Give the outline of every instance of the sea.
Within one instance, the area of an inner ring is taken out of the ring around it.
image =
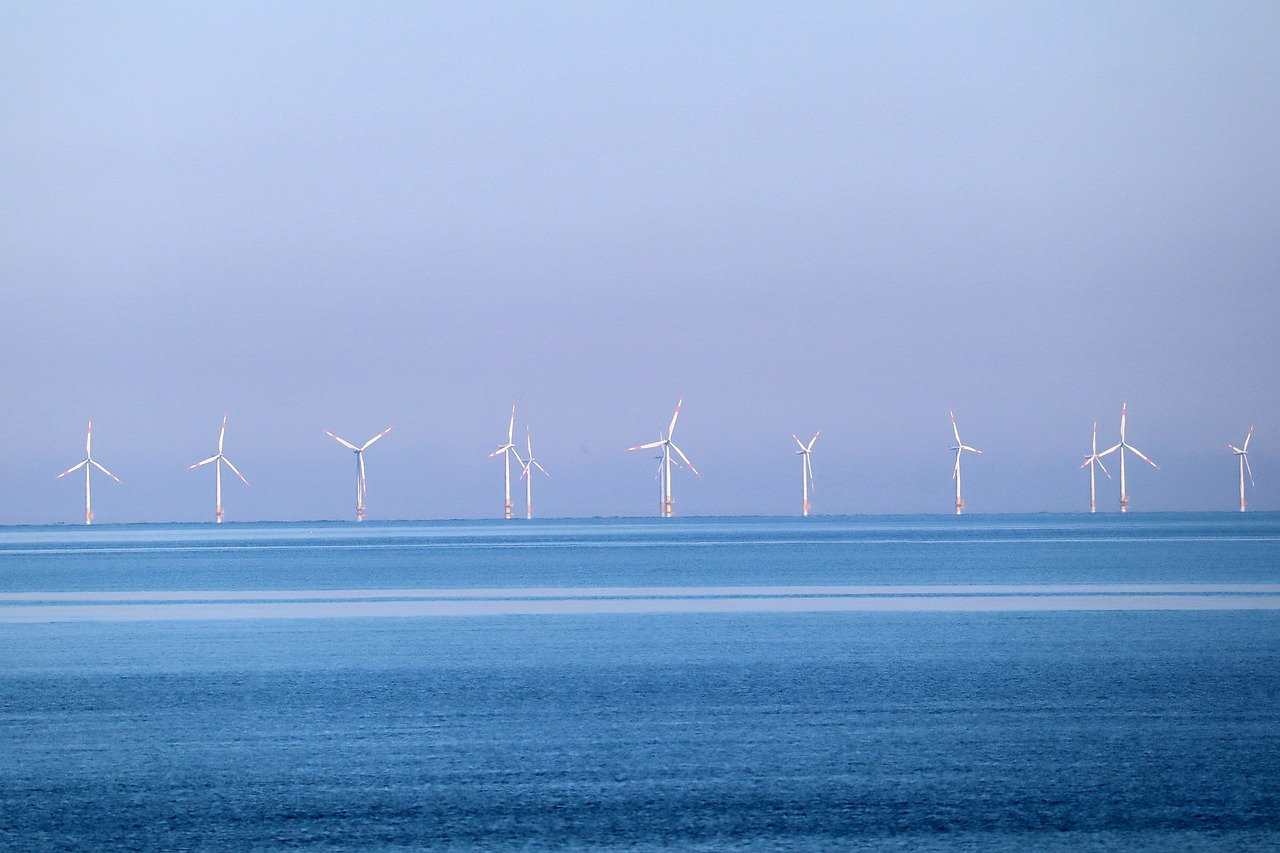
[[[0,850],[744,850],[1280,850],[1280,513],[552,520],[0,527]]]

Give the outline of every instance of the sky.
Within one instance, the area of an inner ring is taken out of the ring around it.
[[[1254,425],[1252,508],[1280,510],[1280,314],[1275,299],[1280,273],[1280,5],[1264,3],[566,3],[251,3],[9,3],[0,8],[0,360],[0,525],[79,521],[83,485],[54,476],[82,458],[85,420],[95,418],[95,456],[124,482],[94,481],[97,522],[209,520],[214,476],[186,466],[213,453],[221,416],[230,415],[226,453],[251,482],[225,485],[230,520],[351,518],[354,500],[352,455],[323,434],[326,428],[357,443],[394,424],[367,456],[370,518],[486,518],[502,513],[502,463],[487,455],[504,441],[511,403],[550,476],[535,482],[535,511],[543,516],[654,515],[659,508],[654,459],[623,449],[655,438],[684,398],[676,440],[704,475],[675,474],[677,515],[798,513],[801,468],[790,433],[814,434],[815,513],[950,512],[953,408],[965,442],[985,451],[963,462],[969,513],[1087,510],[1089,429],[1096,418],[1102,447],[1116,442],[1121,400],[1129,400],[1129,439],[1162,468],[1129,468],[1133,510],[1233,510],[1238,500],[1234,444]],[[1114,511],[1119,485],[1102,480],[1100,505]]]

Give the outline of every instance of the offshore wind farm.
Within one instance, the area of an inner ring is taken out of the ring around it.
[[[672,439],[683,403],[683,398],[677,402],[670,422],[657,441],[627,448],[627,452],[657,450],[659,495],[658,515],[668,518],[675,516],[671,479],[673,466],[678,470],[686,466],[698,480],[703,477]],[[516,407],[513,403],[509,419],[506,442],[490,453],[489,458],[504,457],[504,501],[502,518],[509,520],[516,518],[511,497],[511,459],[515,460],[526,491],[526,520],[533,520],[532,472],[535,468],[546,477],[551,477],[544,467],[533,458],[531,428],[526,426],[526,456],[522,458],[515,444]],[[1126,487],[1124,456],[1126,450],[1158,470],[1159,466],[1126,441],[1127,405],[1126,399],[1121,406],[1119,442],[1100,453],[1097,448],[1097,421],[1093,423],[1091,453],[1079,467],[1090,468],[1089,513],[1097,513],[1097,487],[1094,465],[1111,479],[1102,459],[1114,453],[1119,453],[1119,512],[1128,512],[1131,503]],[[366,515],[367,479],[363,453],[392,430],[389,426],[359,447],[327,430],[327,435],[356,455],[356,522],[365,521]],[[215,522],[221,524],[225,519],[222,497],[222,465],[226,465],[247,486],[248,482],[223,452],[227,422],[224,415],[218,438],[217,453],[188,467],[194,469],[212,464],[215,468]],[[949,448],[956,454],[951,476],[955,486],[954,509],[956,516],[964,513],[965,504],[962,495],[961,462],[965,452],[982,455],[981,451],[962,442],[954,412],[948,412],[955,444]],[[802,479],[801,516],[809,517],[814,483],[811,456],[820,431],[806,444],[793,433],[791,437],[799,449],[794,452],[801,457]],[[85,525],[93,522],[89,469],[96,467],[116,481],[121,481],[91,458],[92,424],[90,420],[86,441],[86,459],[56,476],[60,479],[84,467],[85,473]],[[1247,456],[1253,430],[1251,426],[1240,448],[1227,443],[1239,463],[1240,512],[1246,511],[1245,476],[1247,471],[1251,486],[1256,487]],[[749,478],[750,470],[737,475]]]
[[[9,850],[762,850],[1280,850],[1280,298],[1280,5],[1248,0],[1228,4],[470,3],[54,4],[0,3],[0,364],[0,849]]]

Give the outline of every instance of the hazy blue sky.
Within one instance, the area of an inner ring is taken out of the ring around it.
[[[350,517],[351,456],[322,433],[325,427],[356,441],[397,426],[368,456],[371,518],[474,517],[501,512],[501,463],[485,456],[502,441],[512,400],[553,478],[535,484],[543,515],[656,514],[655,462],[621,450],[656,437],[678,397],[686,398],[677,440],[705,475],[675,482],[678,514],[789,513],[798,510],[800,469],[789,433],[823,429],[814,454],[817,512],[948,512],[951,502],[948,408],[955,407],[965,440],[987,452],[966,460],[966,499],[971,512],[1086,509],[1089,477],[1077,468],[1097,417],[1103,443],[1115,441],[1121,397],[1130,399],[1130,439],[1164,467],[1133,472],[1134,509],[1232,509],[1236,467],[1226,446],[1255,422],[1256,508],[1280,509],[1280,310],[1280,5],[1272,3],[744,4],[254,4],[6,4],[0,8],[0,356],[5,364],[0,429],[0,524],[78,520],[80,486],[52,476],[81,458],[85,418],[95,416],[95,455],[126,482],[96,486],[98,521],[205,519],[211,515],[212,473],[184,468],[212,452],[221,415],[231,413],[227,452],[253,484],[226,486],[231,519]],[[1117,486],[1104,482],[1105,508],[1115,509]]]

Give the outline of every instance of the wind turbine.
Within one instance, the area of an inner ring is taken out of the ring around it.
[[[510,418],[507,443],[501,446],[490,454],[488,458],[494,458],[500,454],[504,455],[504,471],[505,493],[504,518],[508,520],[513,518],[510,484],[510,461],[513,454],[523,468],[524,462],[520,457],[513,442],[515,414],[516,410],[515,404],[513,403]]]
[[[1090,479],[1091,513],[1096,513],[1096,483],[1095,466],[1099,467],[1107,477],[1111,479],[1109,473],[1102,462],[1097,450],[1097,424],[1094,420],[1092,434],[1092,454],[1084,460],[1080,467],[1090,466]]]
[[[662,517],[671,517],[673,513],[673,501],[671,485],[671,467],[674,461],[678,468],[680,464],[672,459],[672,451],[682,460],[697,477],[701,478],[700,474],[684,453],[673,443],[672,438],[682,403],[682,398],[677,404],[669,426],[665,434],[661,432],[659,441],[627,448],[628,452],[633,451],[661,448],[661,460],[659,469],[661,498],[660,509]]]
[[[810,493],[813,488],[813,477],[811,463],[811,456],[812,448],[820,432],[819,429],[807,445],[800,441],[796,435],[792,434],[795,441],[800,449],[796,451],[796,455],[802,455],[802,493],[803,497],[802,514],[806,518],[810,512]]]
[[[956,457],[953,474],[956,486],[955,508],[957,516],[962,514],[964,505],[961,494],[961,457],[963,452],[967,451],[981,455],[982,451],[966,445],[961,440],[959,435],[955,417],[953,412],[949,412],[955,438],[957,444],[949,449],[956,451]]]
[[[1120,510],[1123,514],[1128,511],[1129,499],[1126,487],[1126,481],[1125,450],[1128,450],[1159,471],[1159,466],[1133,446],[1127,443],[1126,436],[1127,400],[1122,400],[1122,410],[1120,434],[1120,442],[1102,453],[1098,454],[1099,458],[1104,457],[1118,450],[1120,454]]]
[[[393,429],[393,427],[389,427],[370,439],[361,446],[357,447],[351,443],[325,429],[326,434],[345,447],[353,451],[355,455],[356,465],[356,522],[365,521],[365,511],[364,500],[367,495],[367,484],[363,456],[363,452]]]
[[[534,458],[531,446],[531,436],[527,425],[527,460],[522,461],[522,472],[521,476],[526,482],[526,505],[527,519],[532,519],[531,472],[534,466],[548,477],[549,473]]]
[[[222,486],[221,467],[224,463],[241,479],[244,484],[248,485],[247,481],[230,460],[224,456],[223,450],[227,421],[227,416],[224,415],[218,442],[218,452],[213,456],[189,466],[189,470],[199,468],[211,463],[215,463],[216,479],[215,523],[221,524],[226,517],[222,503]]]
[[[85,525],[92,524],[93,514],[91,500],[91,484],[90,479],[91,469],[95,467],[118,483],[123,482],[99,463],[92,458],[91,450],[92,428],[92,422],[90,418],[88,425],[86,440],[86,458],[74,466],[58,475],[58,480],[84,467],[85,471]]]
[[[1250,483],[1256,488],[1248,461],[1248,446],[1253,430],[1251,425],[1241,448],[1228,443],[1228,446],[1239,459],[1240,479],[1240,511],[1244,512],[1246,508],[1245,485],[1245,475],[1247,470]]]

